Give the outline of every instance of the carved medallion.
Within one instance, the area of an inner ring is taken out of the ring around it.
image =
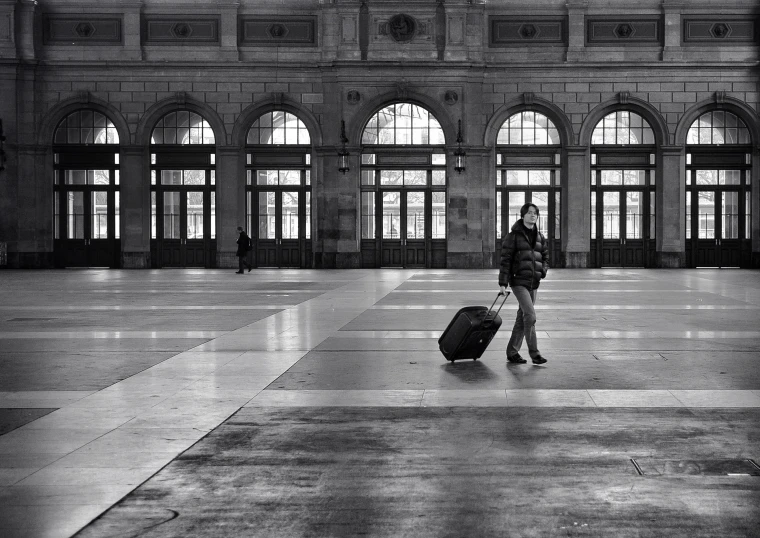
[[[387,28],[390,36],[397,42],[410,42],[414,37],[417,30],[417,21],[412,17],[405,14],[398,14],[393,16],[389,19]]]
[[[356,90],[352,90],[347,93],[347,102],[350,104],[355,104],[359,103],[361,97],[359,92]]]

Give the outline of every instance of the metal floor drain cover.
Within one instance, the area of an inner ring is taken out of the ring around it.
[[[671,460],[647,458],[630,459],[638,473],[645,476],[680,475],[709,476],[760,476],[760,467],[752,459],[726,459],[704,460]]]

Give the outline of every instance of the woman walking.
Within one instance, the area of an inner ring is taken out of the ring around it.
[[[521,364],[528,362],[518,354],[524,339],[527,340],[529,352],[533,364],[543,364],[547,362],[541,355],[538,347],[535,327],[536,317],[534,306],[540,281],[545,278],[549,267],[548,250],[545,238],[538,228],[539,208],[531,203],[525,203],[520,210],[521,218],[512,226],[511,231],[504,239],[502,243],[499,283],[502,294],[510,287],[519,305],[515,322],[506,352],[508,363]]]

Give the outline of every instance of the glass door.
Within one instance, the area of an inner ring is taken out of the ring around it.
[[[274,190],[258,191],[257,217],[258,223],[257,232],[252,238],[256,245],[256,258],[258,267],[301,267],[301,226],[302,222],[299,191]]]
[[[381,264],[385,267],[402,267],[404,262],[403,242],[404,232],[402,229],[402,200],[401,191],[380,191],[379,199],[381,203],[381,208],[378,212],[381,219]]]
[[[403,221],[405,225],[402,231],[403,243],[403,256],[406,267],[417,267],[424,268],[426,264],[426,249],[427,223],[426,216],[429,212],[426,208],[426,200],[425,191],[405,191],[402,206]]]
[[[747,225],[749,212],[749,197],[743,181],[744,170],[687,170],[687,184],[692,185],[687,191],[686,217],[687,215],[686,229],[688,248],[692,258],[690,265],[700,267],[742,267],[742,258],[749,235]]]
[[[268,154],[256,155],[259,164],[275,163],[286,158],[302,162],[303,167],[295,169],[260,169],[252,168],[247,170],[246,193],[247,216],[248,230],[254,246],[254,254],[253,264],[258,267],[304,267],[311,266],[311,195],[310,170],[306,168],[310,163],[310,156],[299,151],[288,154]],[[253,165],[254,155],[248,154],[249,165]]]
[[[187,170],[154,170],[152,178],[152,255],[154,260],[160,260],[160,267],[213,267],[213,255],[215,232],[215,193],[212,189],[214,184],[214,171],[194,169]]]
[[[654,201],[653,170],[599,170],[594,172],[591,195],[592,223],[591,235],[592,251],[596,267],[646,267],[649,262],[650,252],[654,236]]]
[[[362,267],[446,267],[446,180],[444,155],[437,154],[420,156],[419,160],[428,160],[441,169],[384,169],[376,165],[376,156],[372,154],[363,154],[361,203]]]
[[[55,249],[56,265],[66,267],[118,267],[120,250],[119,240],[119,194],[111,182],[112,170],[56,170],[55,209]]]

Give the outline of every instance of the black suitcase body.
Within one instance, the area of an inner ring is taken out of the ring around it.
[[[469,359],[476,360],[480,358],[501,326],[502,322],[499,312],[510,293],[507,292],[498,311],[482,306],[471,306],[460,309],[454,317],[438,340],[440,350],[446,359],[450,361]]]

